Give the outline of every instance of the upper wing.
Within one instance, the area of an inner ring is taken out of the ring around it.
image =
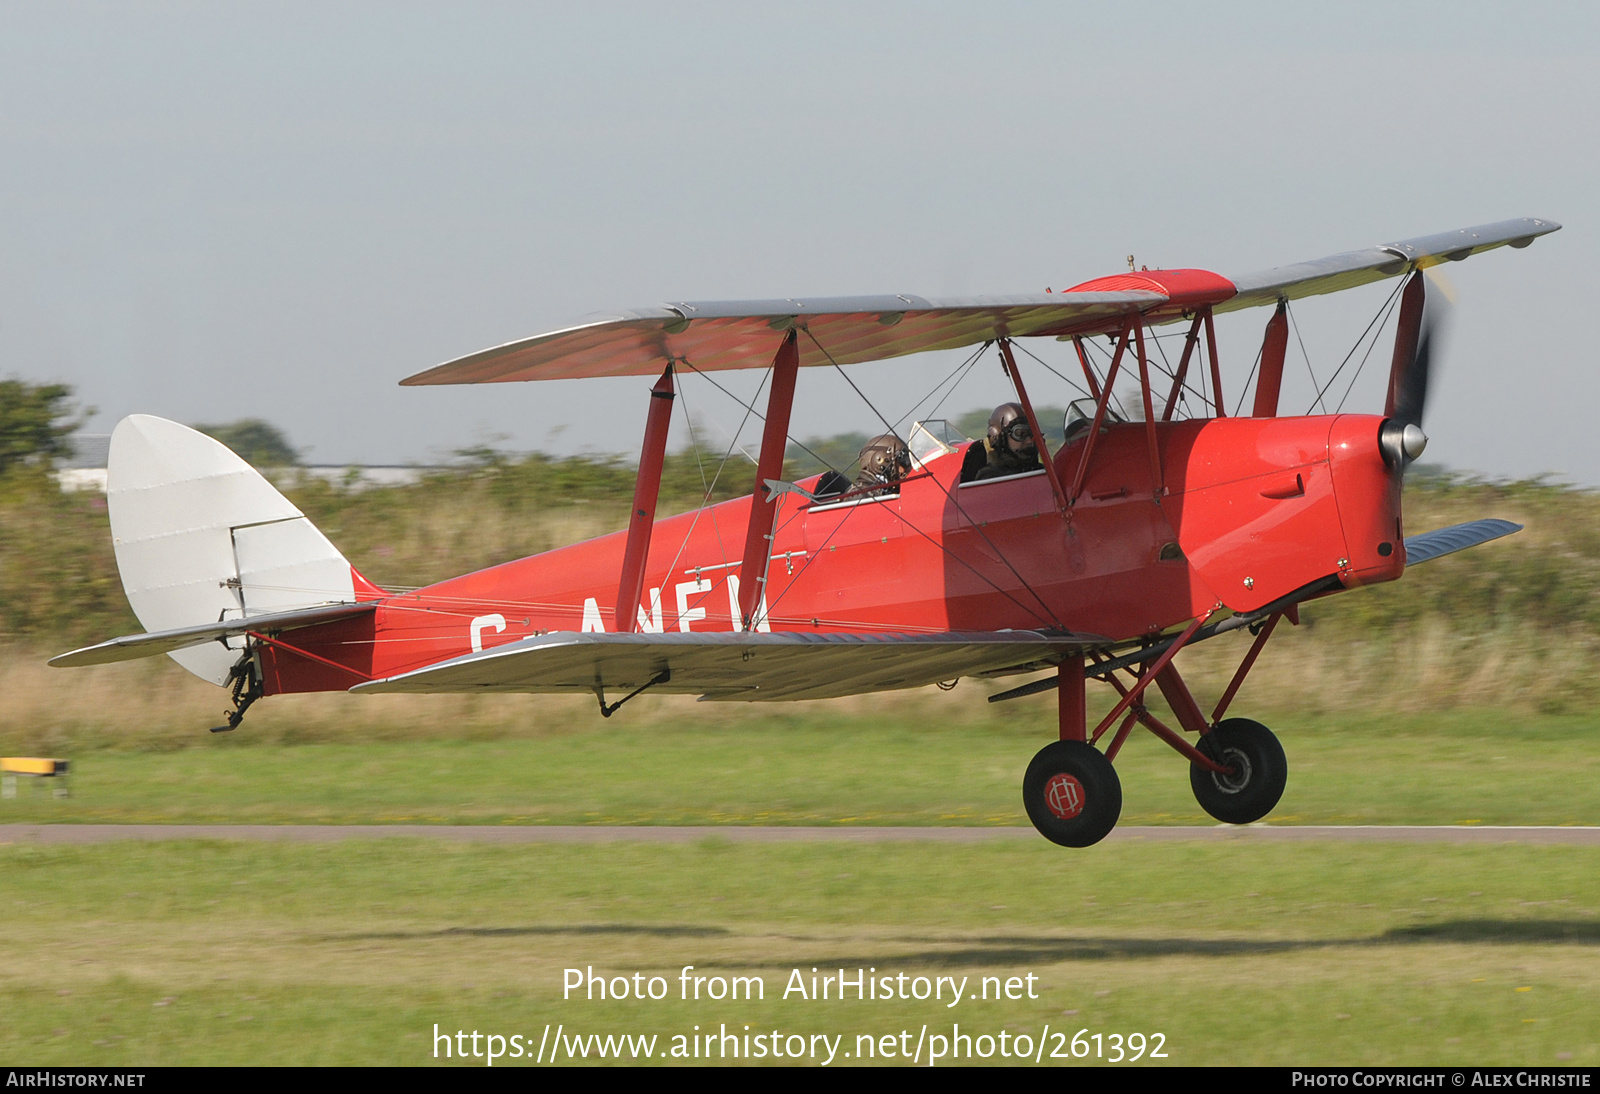
[[[922,634],[713,633],[615,634],[561,632],[536,636],[351,689],[360,692],[593,692],[603,688],[619,692],[640,688],[665,673],[669,675],[654,690],[701,695],[705,699],[757,701],[828,698],[868,692],[918,687],[955,677],[1015,668],[1037,668],[1058,662],[1071,652],[1107,643],[1096,636],[1053,637],[1029,631],[926,633]]]
[[[1168,300],[1159,291],[1062,293],[1026,296],[932,300],[906,295],[742,301],[684,302],[630,312],[491,348],[407,377],[402,385],[458,384],[627,375],[655,375],[671,360],[686,361],[700,372],[769,365],[788,330],[799,323],[811,333],[799,341],[800,366],[855,363],[932,350],[958,348],[1002,337],[1056,334],[1086,325],[1092,328],[1119,324],[1122,318]]]
[[[312,626],[358,614],[373,612],[376,602],[340,603],[276,613],[264,613],[212,623],[115,638],[51,658],[47,664],[56,667],[75,667],[116,662],[163,654],[241,635],[251,631],[273,633]]]
[[[1536,238],[1562,228],[1557,222],[1532,218],[1522,218],[1395,242],[1232,278],[1238,295],[1214,308],[1217,313],[1277,302],[1279,298],[1295,299],[1347,289],[1448,261],[1457,261],[1501,246],[1526,247]]]
[[[1149,270],[1096,279],[1064,292],[1002,297],[931,299],[908,295],[673,303],[619,314],[484,350],[412,375],[401,382],[409,386],[657,374],[672,360],[702,371],[767,367],[788,331],[797,326],[809,332],[799,340],[800,365],[850,364],[934,350],[960,348],[1000,338],[1108,333],[1119,331],[1130,315],[1144,315],[1146,324],[1170,322],[1205,306],[1227,311],[1344,289],[1504,245],[1520,247],[1561,226],[1548,220],[1521,219],[1393,243],[1231,279],[1201,270]]]

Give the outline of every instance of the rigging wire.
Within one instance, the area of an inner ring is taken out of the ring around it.
[[[1254,380],[1261,363],[1265,346],[1264,342],[1257,352],[1250,372],[1240,390],[1239,399],[1235,407],[1234,416],[1239,417],[1242,411],[1242,406],[1250,389],[1251,380]]]
[[[933,420],[946,401],[951,397],[975,367],[982,354],[988,347],[989,343],[985,343],[979,350],[969,357],[965,364],[965,369],[960,376],[940,400],[929,410],[927,420]]]
[[[909,418],[913,418],[920,406],[927,401],[955,376],[956,381],[927,414],[924,420],[932,420],[932,416],[954,392],[992,342],[986,342],[960,363],[925,395],[914,403],[910,409],[898,419],[894,425],[895,430]],[[963,373],[960,377],[956,377],[957,372]]]
[[[1405,279],[1401,278],[1399,283],[1358,338],[1339,366],[1319,393],[1319,398],[1325,396],[1366,338],[1376,327],[1380,332],[1388,314],[1404,287]],[[1342,399],[1335,413],[1344,404]],[[1346,398],[1350,392],[1347,387]],[[1357,377],[1360,370],[1358,366]]]
[[[680,358],[680,362],[700,376],[707,380],[720,391],[745,409],[749,415],[753,415],[764,423],[766,419],[752,404],[746,402],[715,381],[710,375],[694,366],[687,358]],[[785,436],[787,443],[795,445],[825,467],[838,471],[829,462],[786,431]],[[767,373],[756,393],[758,397],[772,371],[769,365]]]
[[[669,576],[676,567],[688,545],[702,513],[707,512],[712,494],[729,460],[738,438],[749,418],[749,407],[731,438],[729,448],[724,452],[710,481],[706,481],[704,465],[701,459],[693,423],[693,417],[688,404],[681,374],[674,370],[674,382],[683,401],[685,418],[688,424],[692,454],[702,480],[703,490],[701,505],[696,511],[667,570]],[[727,562],[728,550],[722,538],[720,527],[713,518],[712,523],[717,542],[717,546],[723,562]],[[757,391],[758,396],[770,376],[770,369],[769,375],[764,377]],[[685,358],[683,364],[690,364]]]
[[[1096,351],[1106,362],[1108,375],[1110,362],[1114,359],[1114,353],[1105,349],[1086,337],[1083,344]],[[1115,404],[1116,412],[1119,419],[1125,422],[1131,420],[1121,400],[1113,389],[1108,405]],[[1106,384],[1103,375],[1101,381],[1103,388]],[[1116,336],[1112,336],[1113,342],[1117,341]]]
[[[979,534],[1018,581],[1039,603],[1051,621],[1064,630],[1069,630],[1040,595],[1022,576],[1010,561],[993,542],[978,522],[973,521],[971,526]],[[863,401],[893,434],[893,428],[875,405],[871,402],[809,329],[805,328],[806,334]],[[929,477],[963,517],[967,515],[953,494],[940,483],[937,477]],[[954,558],[958,557],[943,544],[930,538],[930,542],[934,542],[943,550]],[[999,586],[989,583],[999,590]],[[1030,610],[1030,614],[1040,617]]]
[[[1080,393],[1085,397],[1092,398],[1091,394],[1078,383],[1058,371],[1041,358],[1029,350],[1019,342],[1013,340],[1012,345]]]
[[[1347,401],[1367,362],[1378,343],[1382,329],[1381,325],[1369,345],[1349,383],[1344,394],[1341,399],[1337,409],[1342,410],[1343,404]],[[1387,314],[1384,318],[1386,325],[1387,319]]]
[[[1322,400],[1319,383],[1316,378],[1292,309],[1286,300],[1285,305],[1285,311],[1300,347],[1313,387],[1318,393],[1312,402],[1306,413],[1311,414],[1318,404],[1322,403],[1323,412],[1327,413],[1326,405]]]
[[[1012,572],[1029,592],[1037,599],[1045,610],[1048,617],[1039,615],[1039,613],[1023,604],[1009,593],[964,560],[956,556],[941,544],[933,540],[920,530],[913,528],[915,530],[925,538],[929,538],[930,542],[934,542],[943,550],[964,565],[974,573],[993,587],[995,590],[1014,602],[1020,608],[1043,622],[1053,622],[1064,629],[1068,629],[1054,616],[1049,607],[1038,594],[1027,583],[997,548],[990,541],[990,546],[994,549],[996,554]],[[697,368],[689,361],[686,359],[681,359],[681,363],[688,367],[692,371],[709,381],[712,385],[745,408],[746,412],[745,418],[741,421],[740,430],[741,432],[744,424],[748,419],[752,415],[765,420],[764,416],[757,411],[751,403],[746,403],[706,374]],[[849,378],[841,369],[840,372],[862,400],[886,426],[890,424],[871,402]],[[811,450],[791,436],[787,438],[816,459],[825,466],[832,468],[832,465]],[[815,556],[808,553],[807,560],[802,566],[800,572],[795,575],[785,590],[786,593],[810,565]],[[840,369],[838,365],[816,339],[808,330],[807,334],[818,347],[829,359],[836,369]],[[774,598],[767,606],[767,619],[771,619],[772,606],[784,595],[780,593],[778,597]],[[720,527],[718,531],[719,544],[723,549],[723,561],[727,563],[727,557],[725,545],[720,544]],[[982,352],[982,348],[971,357],[974,364]],[[989,542],[987,535],[983,533],[981,529],[974,525],[975,530],[979,530],[986,542]],[[889,426],[890,432],[898,438],[898,432],[893,426]],[[725,463],[727,459],[731,457],[731,447],[729,452],[725,454],[723,462]],[[905,521],[902,516],[902,523],[904,523],[909,527],[913,527],[910,523]],[[686,548],[688,541],[688,537],[686,536],[683,542]],[[761,386],[764,387],[767,379],[765,377]],[[683,547],[680,547],[679,554],[681,558]],[[761,388],[758,387],[757,396],[759,396]],[[947,497],[949,497],[949,491],[944,491]],[[674,566],[676,565],[677,557],[674,558]],[[768,377],[770,377],[771,371],[769,368],[768,373]],[[735,440],[739,434],[735,433]],[[949,499],[954,503],[954,498]],[[845,521],[841,521],[842,526]],[[943,490],[942,484],[940,487]]]

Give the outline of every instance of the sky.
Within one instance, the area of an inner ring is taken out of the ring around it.
[[[1600,486],[1600,446],[1590,425],[1600,394],[1581,267],[1600,237],[1600,8],[1582,4],[703,4],[275,3],[7,3],[0,7],[0,377],[71,383],[101,432],[134,411],[195,423],[261,417],[281,427],[311,463],[435,463],[468,446],[637,454],[651,381],[634,379],[400,389],[401,377],[481,348],[564,326],[592,312],[678,300],[897,292],[928,296],[1036,292],[1143,264],[1242,273],[1403,238],[1526,215],[1566,225],[1525,251],[1502,249],[1447,268],[1456,301],[1426,420],[1430,460],[1495,478],[1543,475]],[[1297,302],[1282,410],[1300,413],[1335,370],[1393,285]],[[792,433],[876,432],[877,417],[836,374],[818,368],[801,375]],[[849,367],[871,404],[897,419],[962,358],[943,354]],[[744,412],[735,400],[696,378],[686,381],[675,436],[725,446]],[[1225,385],[1237,393],[1259,347],[1265,309],[1219,321]],[[978,365],[942,409],[956,413],[1010,397],[993,356]],[[1380,412],[1389,348],[1379,347],[1343,406]],[[1034,402],[1063,404],[1073,393],[1024,358]],[[1060,368],[1067,347],[1048,340],[1028,348]],[[723,380],[747,398],[758,373]]]

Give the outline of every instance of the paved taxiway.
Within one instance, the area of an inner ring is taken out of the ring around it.
[[[869,827],[691,826],[293,825],[213,825],[15,824],[0,824],[0,843],[79,844],[119,841],[216,840],[327,842],[357,839],[419,838],[503,844],[633,842],[684,843],[711,838],[743,843],[778,843],[827,841],[865,843],[894,842],[972,843],[1040,839],[1031,827]],[[1112,830],[1109,842],[1246,841],[1287,842],[1291,841],[1494,843],[1600,845],[1600,827],[1534,826],[1125,826]]]

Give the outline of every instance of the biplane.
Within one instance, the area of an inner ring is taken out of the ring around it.
[[[1116,825],[1122,796],[1114,761],[1135,726],[1148,730],[1187,761],[1197,802],[1219,822],[1253,823],[1274,808],[1287,783],[1285,752],[1269,728],[1227,712],[1274,629],[1311,599],[1401,577],[1407,567],[1520,530],[1491,518],[1407,537],[1400,512],[1402,472],[1427,444],[1421,427],[1434,339],[1423,270],[1506,245],[1521,249],[1559,224],[1522,219],[1396,242],[1239,277],[1196,269],[1132,270],[1041,295],[948,299],[907,295],[676,303],[613,315],[472,354],[402,380],[407,385],[504,383],[562,378],[638,376],[649,407],[628,530],[416,589],[386,590],[369,581],[269,482],[219,443],[176,423],[140,414],[122,420],[111,438],[107,505],[127,599],[146,631],[54,657],[52,665],[88,665],[165,653],[195,675],[232,690],[226,731],[262,696],[307,691],[593,693],[605,716],[644,691],[757,702],[815,699],[1034,673],[989,701],[1054,690],[1058,703],[1056,734],[1025,769],[1025,812],[1044,837],[1068,847],[1095,844]],[[907,455],[890,482],[821,490],[822,478],[782,479],[799,374],[930,351],[969,348],[998,357],[1040,453],[1036,470],[973,478],[984,445],[937,421],[882,422]],[[1385,309],[1396,318],[1383,412],[1279,415],[1291,300],[1397,278]],[[751,494],[658,521],[655,514],[672,410],[684,377],[764,368],[761,440]],[[1067,412],[1065,440],[1049,452],[1017,355],[1031,339],[1055,340],[1084,396]],[[1252,367],[1253,402],[1229,414],[1213,317],[1253,306],[1271,309]],[[1234,630],[1254,636],[1209,714],[1184,683],[1176,659],[1183,650]],[[1111,710],[1089,724],[1087,681],[1115,689]],[[1158,720],[1144,700],[1154,685],[1178,724]]]

